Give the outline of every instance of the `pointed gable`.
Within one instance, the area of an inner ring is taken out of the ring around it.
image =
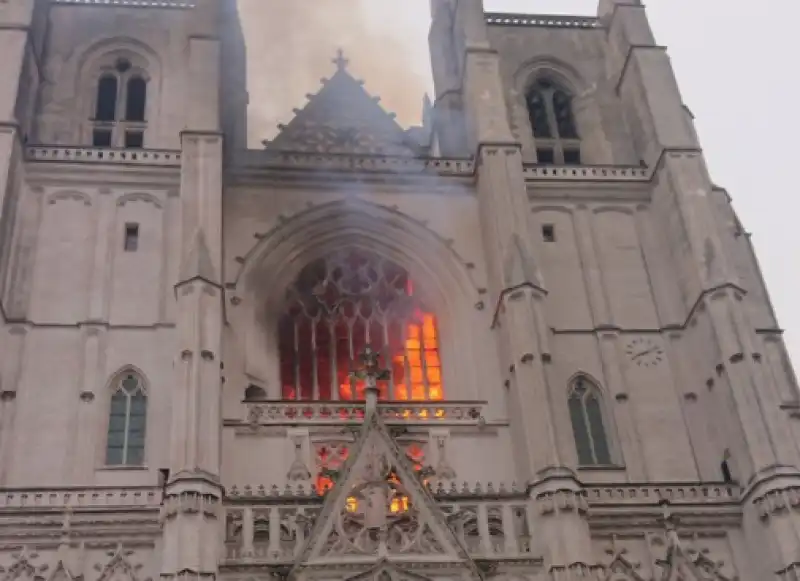
[[[295,562],[295,568],[323,565],[343,556],[351,558],[363,557],[366,563],[378,562],[395,563],[419,561],[466,568],[475,580],[480,577],[476,566],[447,524],[444,515],[376,413],[371,413],[365,421],[361,434],[341,471],[337,483],[327,494],[324,506],[316,520],[308,541]]]
[[[267,151],[337,154],[415,156],[421,153],[419,146],[412,141],[391,114],[387,113],[378,103],[378,99],[371,97],[363,87],[363,83],[351,76],[346,67],[347,62],[340,52],[338,58],[333,61],[337,64],[337,71],[331,79],[323,81],[323,87],[316,95],[309,95],[309,103],[301,110],[295,110],[295,116],[288,125],[279,126],[281,130],[274,140],[265,143]]]

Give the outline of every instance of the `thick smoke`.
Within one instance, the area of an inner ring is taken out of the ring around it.
[[[350,61],[349,70],[354,76],[365,81],[365,89],[372,95],[380,96],[383,108],[397,114],[398,122],[404,126],[420,124],[422,97],[430,86],[427,51],[428,0],[297,0],[237,0],[247,47],[249,106],[249,142],[255,146],[261,139],[274,137],[277,123],[287,123],[293,116],[293,109],[305,106],[307,93],[316,93],[320,88],[320,78],[332,76],[336,66],[331,62],[340,47]]]

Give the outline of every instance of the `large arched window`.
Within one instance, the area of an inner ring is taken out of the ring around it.
[[[381,398],[387,400],[442,400],[443,392],[436,317],[418,300],[408,273],[397,265],[372,253],[347,248],[307,265],[287,291],[285,311],[279,323],[279,340],[282,392],[284,399],[323,400],[363,400],[365,387],[350,376],[358,356],[368,344],[383,354],[383,363],[390,369],[390,380],[379,383]]]
[[[605,426],[602,405],[602,396],[599,388],[583,376],[579,376],[573,382],[570,390],[568,403],[570,416],[577,450],[579,465],[611,465],[611,457],[607,431]]]
[[[537,161],[542,164],[581,164],[580,142],[573,113],[572,100],[570,93],[558,85],[545,78],[541,78],[532,85],[526,96],[526,100],[531,126],[536,141]]]
[[[141,71],[135,68],[127,58],[118,58],[111,66],[105,67],[97,82],[94,107],[94,115],[92,119],[92,145],[102,147],[143,148],[144,140],[147,82]]]
[[[142,379],[138,374],[132,371],[126,371],[117,376],[111,386],[113,391],[111,399],[106,452],[106,466],[138,466],[144,463],[147,402],[147,397]]]

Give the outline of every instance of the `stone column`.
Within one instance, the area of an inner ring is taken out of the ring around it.
[[[663,233],[662,239],[673,249],[675,276],[682,282],[686,312],[708,323],[708,334],[696,341],[703,349],[696,359],[706,377],[715,379],[713,396],[717,404],[727,412],[718,420],[719,448],[729,448],[735,477],[747,486],[744,498],[744,530],[760,570],[759,578],[796,579],[797,547],[788,540],[800,534],[800,512],[793,509],[800,504],[796,496],[800,486],[800,458],[788,424],[789,418],[779,410],[780,403],[772,376],[763,367],[772,363],[761,355],[761,340],[745,304],[749,299],[736,272],[733,245],[725,243],[712,199],[713,186],[692,123],[686,112],[665,47],[656,45],[641,2],[626,0],[601,0],[600,15],[605,20],[609,47],[606,59],[608,73],[618,80],[618,91],[624,107],[639,123],[635,131],[643,149],[640,154],[657,171],[651,207],[652,221]],[[699,384],[701,376],[690,379]]]
[[[463,52],[464,69],[463,86],[470,149],[476,152],[477,190],[484,250],[487,262],[490,301],[495,305],[494,325],[500,362],[508,374],[508,403],[519,477],[525,480],[536,521],[533,526],[543,531],[542,539],[546,547],[546,562],[559,580],[579,579],[594,558],[585,513],[585,498],[572,470],[557,447],[551,397],[566,396],[566,386],[551,386],[547,367],[551,364],[550,333],[546,318],[547,290],[536,265],[536,249],[529,220],[531,211],[523,170],[521,147],[514,139],[508,123],[508,112],[500,73],[499,56],[489,45],[481,0],[459,0],[456,4],[455,22],[464,41]]]
[[[34,11],[47,9],[43,3],[32,0],[8,0],[0,4],[0,41],[3,47],[3,59],[0,68],[4,81],[0,89],[0,271],[3,283],[0,288],[5,288],[9,270],[9,263],[12,246],[11,242],[17,205],[23,181],[24,145],[27,129],[30,125],[40,77],[36,52],[41,50],[34,40]]]
[[[222,168],[223,142],[219,119],[219,87],[220,43],[218,37],[218,6],[216,0],[200,0],[191,14],[187,51],[188,96],[186,129],[181,133],[182,157],[180,193],[181,215],[181,254],[179,276],[175,284],[177,348],[171,405],[170,476],[165,489],[163,546],[162,579],[212,580],[217,578],[223,521],[221,509],[223,491],[220,481],[221,409],[221,388],[220,357],[222,324]]]

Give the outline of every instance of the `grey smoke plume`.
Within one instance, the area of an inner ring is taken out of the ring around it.
[[[293,116],[292,109],[304,107],[307,93],[316,93],[320,88],[320,78],[332,76],[336,66],[331,62],[340,47],[350,61],[349,70],[354,76],[365,81],[365,89],[374,96],[380,96],[382,107],[397,114],[398,122],[404,126],[420,124],[423,98],[431,85],[427,52],[428,0],[266,0],[237,0],[247,48],[249,105],[249,141],[252,145],[275,135],[277,123],[287,123]]]

